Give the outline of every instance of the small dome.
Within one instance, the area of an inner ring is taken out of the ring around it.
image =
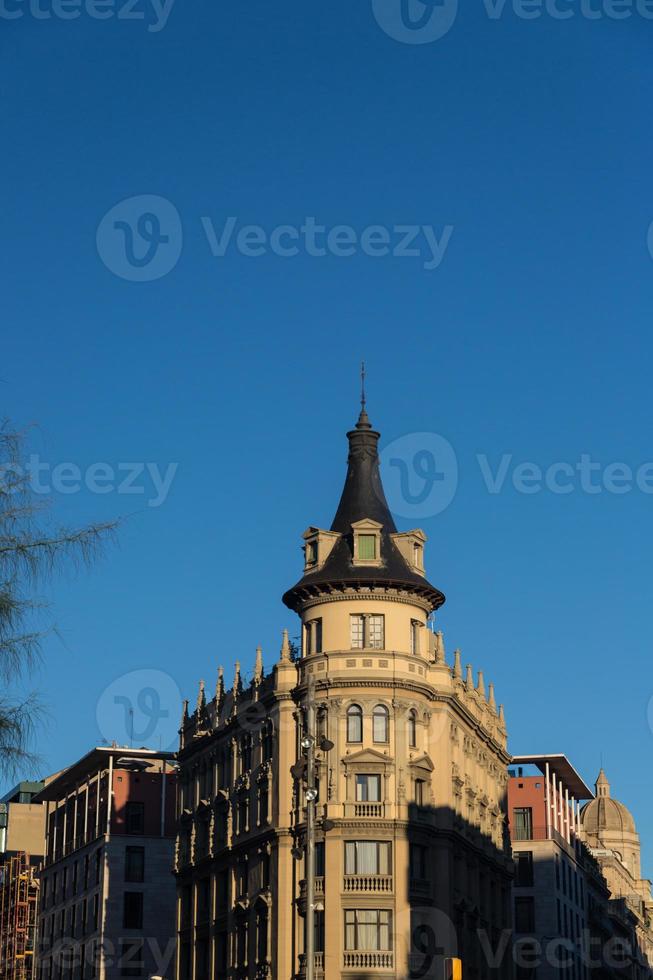
[[[635,822],[630,812],[625,805],[610,797],[610,785],[602,768],[596,782],[596,798],[585,805],[581,812],[581,821],[583,829],[587,835],[593,835],[599,837],[604,834],[636,834]]]

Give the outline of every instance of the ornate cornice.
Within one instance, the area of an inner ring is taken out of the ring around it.
[[[348,588],[341,592],[335,592],[330,586],[324,586],[322,591],[317,594],[312,594],[303,600],[301,606],[301,611],[305,612],[315,606],[333,602],[350,601],[365,601],[376,600],[416,606],[429,614],[432,610],[432,604],[416,593],[405,593],[390,589],[364,587],[356,588]]]

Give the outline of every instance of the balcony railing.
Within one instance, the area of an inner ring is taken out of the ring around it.
[[[383,818],[385,813],[385,804],[380,802],[354,802],[352,803],[345,803],[345,815],[349,816],[369,818]]]
[[[324,877],[320,876],[314,879],[314,894],[317,896],[324,896]],[[306,899],[306,879],[301,879],[299,883],[300,891],[300,899]]]
[[[343,892],[365,892],[369,893],[388,892],[393,892],[393,879],[392,875],[371,874],[367,875],[345,875],[343,879]]]
[[[323,974],[324,970],[324,952],[314,952],[314,968],[317,974]],[[299,954],[299,976],[305,976],[306,970],[306,954]]]
[[[343,958],[343,968],[374,969],[393,969],[393,953],[389,951],[345,951]]]

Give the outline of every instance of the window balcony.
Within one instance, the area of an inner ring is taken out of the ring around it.
[[[393,970],[393,953],[390,951],[346,951],[343,955],[343,967],[347,969],[354,968],[356,969]]]
[[[316,876],[314,880],[314,896],[324,896],[324,877],[320,876]],[[300,891],[300,900],[306,900],[306,879],[301,879],[299,883]]]
[[[355,874],[351,875],[345,875],[343,879],[343,891],[350,893],[391,893],[393,890],[393,879],[392,875],[375,874]]]
[[[378,818],[384,818],[385,814],[385,804],[380,802],[352,802],[344,804],[345,812],[345,817]]]

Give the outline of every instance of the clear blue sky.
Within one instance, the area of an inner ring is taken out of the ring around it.
[[[524,20],[509,5],[493,20],[481,2],[463,4],[449,33],[432,43],[404,44],[382,30],[369,1],[221,3],[177,0],[162,31],[147,31],[149,21],[37,18],[31,12],[2,24],[0,65],[4,209],[2,410],[18,424],[39,423],[30,448],[52,464],[178,463],[172,487],[161,507],[147,507],[148,494],[54,493],[56,515],[72,523],[129,514],[118,544],[92,572],[57,583],[51,594],[60,639],[47,640],[44,668],[32,679],[51,704],[51,723],[39,746],[50,771],[77,758],[101,738],[95,707],[110,684],[130,670],[163,671],[192,700],[201,676],[212,689],[218,664],[251,663],[258,642],[272,664],[283,627],[297,628],[279,597],[300,573],[300,534],[309,523],[330,524],[345,473],[345,432],[356,416],[358,360],[367,358],[370,414],[386,443],[410,433],[437,432],[453,446],[459,469],[457,492],[446,510],[419,521],[428,535],[428,575],[449,597],[438,619],[450,654],[455,646],[498,687],[514,752],[564,751],[592,783],[602,758],[616,794],[632,808],[645,841],[648,873],[653,873],[653,793],[648,771],[653,739],[646,715],[652,688],[651,494],[518,493],[508,477],[500,494],[488,493],[476,456],[548,465],[589,455],[602,465],[653,461],[650,431],[653,271],[646,235],[653,216],[651,128],[653,20],[581,17]],[[314,218],[325,226],[415,225],[453,229],[440,266],[427,271],[420,257],[352,255],[247,256],[233,246],[214,258],[201,219],[210,218],[218,232],[230,215],[268,230]],[[104,215],[120,201],[155,194],[175,206],[184,232],[171,242],[181,254],[168,275],[146,282],[124,280],[100,259],[95,235]]]

